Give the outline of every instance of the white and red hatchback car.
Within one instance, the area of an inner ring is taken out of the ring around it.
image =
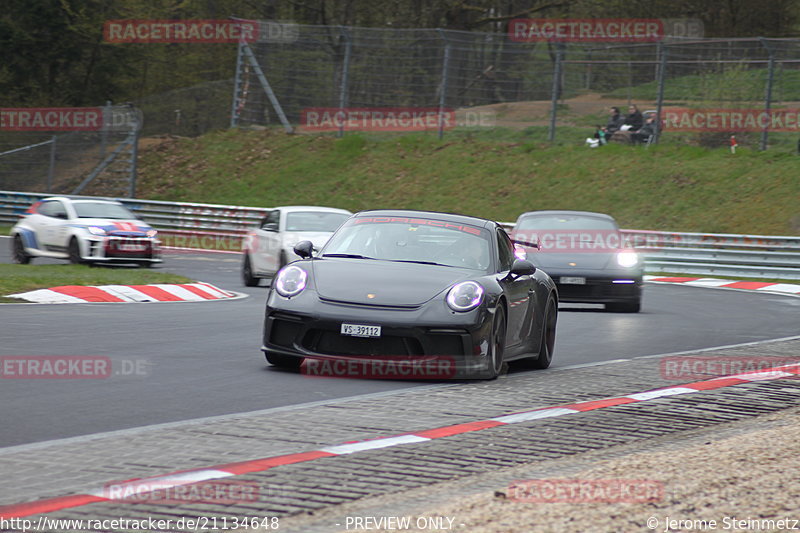
[[[75,199],[64,197],[50,197],[34,203],[11,230],[13,260],[17,263],[26,264],[36,257],[66,259],[73,263],[128,263],[148,267],[161,262],[160,241],[156,238],[157,232],[117,201],[94,199]]]

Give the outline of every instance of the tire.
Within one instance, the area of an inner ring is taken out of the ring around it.
[[[72,237],[69,243],[68,248],[68,256],[70,264],[81,264],[85,262],[81,257],[79,244],[76,238]]]
[[[265,358],[270,365],[281,368],[292,369],[299,369],[304,358],[300,357],[293,357],[269,352],[265,352]]]
[[[557,307],[553,298],[549,297],[546,305],[539,350],[539,354],[536,358],[531,360],[531,368],[546,369],[551,365],[554,350],[557,319]]]
[[[25,250],[20,234],[15,234],[12,244],[12,258],[14,263],[19,264],[28,264],[31,262],[32,258]]]
[[[260,283],[260,279],[254,276],[252,272],[252,268],[250,258],[248,254],[245,254],[245,256],[242,267],[242,278],[245,286],[252,287],[257,287]]]
[[[490,340],[490,353],[488,359],[488,365],[489,379],[496,379],[504,370],[505,363],[503,359],[507,329],[506,327],[505,312],[503,306],[498,306],[495,313],[492,323],[492,328]]]
[[[605,304],[605,309],[610,312],[631,313],[636,313],[640,312],[641,308],[641,300],[639,299],[634,301],[628,302],[619,302],[609,303]]]

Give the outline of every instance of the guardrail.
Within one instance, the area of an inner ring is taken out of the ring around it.
[[[707,275],[726,275],[765,278],[800,280],[800,237],[724,234],[681,233],[639,230],[622,230],[632,245],[644,255],[647,272],[665,272]],[[129,199],[118,199],[141,218],[157,229],[166,246],[235,251],[241,250],[243,237],[247,230],[257,225],[269,209],[254,207]],[[0,223],[15,223],[33,202],[52,195],[7,191],[0,191]],[[513,229],[514,223],[500,223],[508,229]],[[67,196],[73,198],[94,198],[85,196]]]

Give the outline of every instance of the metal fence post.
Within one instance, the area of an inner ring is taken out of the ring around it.
[[[352,49],[352,39],[346,27],[340,27],[340,36],[345,39],[345,54],[343,59],[342,74],[340,85],[339,106],[340,116],[343,116],[344,111],[348,104],[349,76],[349,72]],[[344,120],[340,120],[339,128],[337,133],[337,137],[342,137],[344,133]]]
[[[765,107],[764,105],[765,115],[768,117],[767,126],[762,129],[760,143],[760,151],[766,151],[768,143],[769,116],[770,118],[772,94],[774,78],[774,69],[775,63],[774,52],[767,42],[765,38],[761,37],[760,36],[759,41],[766,49],[768,53],[768,71],[765,92]]]
[[[243,45],[243,39],[240,39],[237,50],[236,69],[234,79],[234,85],[231,110],[230,123],[230,128],[234,128],[238,127],[239,115],[239,93],[241,89],[241,75],[242,67]]]
[[[441,141],[443,137],[444,131],[444,123],[443,116],[446,104],[446,100],[448,85],[448,70],[450,58],[450,52],[451,48],[443,29],[437,28],[437,32],[444,42],[445,44],[443,54],[442,71],[441,78],[438,117],[438,137]]]
[[[294,133],[294,129],[289,122],[286,116],[259,63],[255,55],[249,45],[242,43],[243,51],[255,73],[261,85],[286,132],[287,133]]]
[[[133,137],[133,143],[131,149],[131,160],[130,177],[129,198],[135,198],[136,192],[138,173],[137,163],[138,157],[138,144],[140,133],[140,129],[137,124],[134,132],[132,133]]]
[[[100,157],[101,161],[105,157],[107,149],[108,140],[108,136],[109,126],[112,119],[112,102],[109,100],[107,100],[105,107],[103,111],[103,127],[101,133],[101,138]]]
[[[657,72],[657,82],[656,121],[656,125],[653,140],[654,143],[659,143],[662,126],[662,114],[663,106],[666,75],[668,50],[667,46],[661,41],[657,43],[657,52],[659,56],[659,60]]]
[[[551,93],[551,112],[548,139],[551,142],[555,140],[557,109],[560,94],[559,93],[561,78],[563,53],[564,45],[561,43],[556,43],[556,54]]]
[[[53,183],[54,175],[54,171],[56,156],[56,150],[57,136],[53,135],[51,139],[50,155],[48,172],[47,187],[46,192],[51,194]]]

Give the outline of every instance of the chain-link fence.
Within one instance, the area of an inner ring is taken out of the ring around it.
[[[335,132],[339,134],[355,131],[425,131],[442,136],[464,131],[502,135],[507,131],[534,140],[581,143],[608,119],[609,108],[616,105],[625,113],[630,104],[657,117],[653,141],[727,148],[731,144],[794,152],[800,148],[800,40],[755,38],[718,40],[668,38],[656,43],[594,43],[519,42],[502,33],[461,32],[436,29],[387,29],[292,25],[282,39],[239,44],[236,64],[231,66],[232,77],[143,98],[133,104],[139,111],[140,136],[195,136],[226,127],[282,127],[288,131]],[[127,196],[135,193],[136,147],[130,130],[107,128],[97,131],[59,133],[0,131],[0,189],[61,193],[105,194]],[[403,112],[413,113],[420,109],[423,116],[403,121]]]
[[[764,149],[773,146],[794,149],[800,126],[796,107],[800,107],[800,40],[754,38],[717,40],[668,38],[656,43],[585,43],[517,42],[502,33],[474,33],[429,29],[384,29],[323,26],[297,26],[296,38],[289,42],[240,44],[231,121],[232,126],[281,125],[291,130],[325,131],[310,123],[310,118],[328,117],[339,133],[376,126],[353,118],[352,111],[411,108],[441,111],[454,110],[456,129],[469,126],[520,129],[555,141],[580,142],[599,125],[605,125],[610,105],[620,107],[624,115],[632,103],[645,113],[651,111],[661,141],[726,147],[732,142]],[[427,129],[442,131],[440,120]]]
[[[107,105],[101,108],[51,108],[23,110],[5,110],[7,127],[19,127],[20,131],[8,130],[0,131],[0,190],[11,190],[60,194],[90,194],[114,196],[135,196],[136,156],[142,119],[140,111],[134,107]],[[57,129],[80,116],[88,119],[78,127],[85,127],[85,131],[70,131],[57,133],[25,130],[35,128],[47,128],[41,123],[50,123]],[[16,120],[24,114],[27,121]],[[92,121],[93,112],[98,119]]]

